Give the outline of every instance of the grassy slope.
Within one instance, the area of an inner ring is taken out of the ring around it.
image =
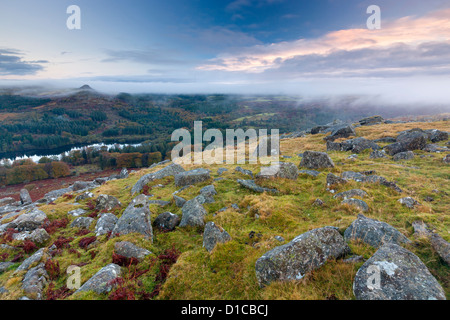
[[[206,219],[222,226],[231,236],[233,241],[218,245],[210,255],[202,246],[202,230],[187,228],[177,228],[174,232],[164,233],[154,230],[154,244],[137,235],[126,235],[109,240],[104,236],[99,237],[99,244],[88,250],[78,248],[80,238],[94,235],[93,233],[80,237],[75,235],[76,230],[67,228],[52,235],[49,245],[60,236],[75,237],[71,244],[80,254],[71,253],[65,248],[62,255],[55,257],[64,271],[71,264],[86,263],[81,269],[82,283],[110,262],[116,241],[128,240],[153,252],[137,266],[146,268],[154,257],[173,245],[183,253],[173,267],[157,299],[354,299],[352,288],[353,279],[361,263],[354,265],[344,263],[340,260],[330,262],[298,282],[274,283],[262,290],[258,286],[254,270],[255,261],[267,251],[281,244],[274,236],[279,235],[285,238],[285,243],[308,230],[329,225],[345,230],[358,214],[357,210],[340,204],[326,188],[326,173],[331,172],[337,174],[349,170],[357,171],[374,170],[380,175],[397,183],[404,191],[401,195],[385,186],[352,182],[336,187],[337,192],[360,187],[370,195],[365,200],[371,209],[365,215],[389,223],[413,240],[411,223],[418,218],[435,226],[438,233],[449,241],[449,189],[450,168],[442,162],[443,154],[435,154],[431,157],[419,157],[428,154],[419,150],[415,159],[403,162],[395,162],[390,159],[369,159],[369,152],[365,151],[355,160],[346,159],[351,152],[331,152],[330,156],[337,166],[331,170],[325,170],[316,178],[302,175],[295,181],[281,179],[260,181],[261,185],[278,188],[280,195],[256,194],[239,186],[235,179],[247,177],[239,173],[233,173],[235,166],[215,165],[201,165],[211,169],[212,177],[216,179],[218,167],[225,167],[229,170],[222,174],[223,180],[205,182],[182,191],[179,195],[187,199],[195,197],[203,186],[213,183],[218,193],[215,203],[204,205],[208,212]],[[450,299],[450,268],[442,262],[426,240],[420,238],[407,248],[419,256],[442,285]],[[157,167],[131,173],[128,179],[111,181],[93,191],[96,195],[109,194],[117,197],[123,204],[122,209],[115,212],[118,216],[132,199],[128,191],[143,174],[161,169]],[[430,123],[415,123],[361,127],[356,129],[357,135],[373,139],[391,135],[395,136],[397,132],[415,127],[449,130],[449,121]],[[282,160],[299,164],[300,159],[297,154],[306,150],[325,151],[324,135],[316,135],[303,138],[281,140],[281,153],[292,158]],[[50,220],[66,217],[68,211],[73,209],[73,200],[59,198],[54,205],[46,205],[39,208],[49,215]],[[171,201],[175,187],[173,177],[151,182],[150,186],[165,185],[151,189],[155,199]],[[17,264],[0,276],[0,281],[11,293],[2,299],[14,299],[21,296],[20,277],[10,277]],[[155,285],[155,275],[158,269],[155,264],[149,272],[141,277],[140,289],[152,291]],[[362,243],[350,243],[353,253],[369,258],[376,250]],[[172,203],[164,208],[154,205],[150,206],[153,220],[160,213],[168,211],[181,215],[181,210]],[[413,210],[405,208],[396,200],[406,196],[413,196],[423,205]],[[107,299],[106,295],[85,293],[71,296],[70,299]],[[65,284],[67,276],[63,271],[61,276],[55,282],[57,288]],[[260,172],[257,165],[241,165],[255,173]],[[319,197],[326,203],[323,207],[314,206],[313,202]],[[435,200],[430,203],[423,200],[427,196],[432,196]],[[230,208],[233,203],[239,204],[240,211]],[[226,211],[218,212],[222,207],[230,207]],[[91,259],[91,250],[96,252],[95,258]],[[251,231],[255,231],[255,237],[248,237]],[[189,170],[195,166],[183,166]],[[441,193],[432,193],[437,188]]]

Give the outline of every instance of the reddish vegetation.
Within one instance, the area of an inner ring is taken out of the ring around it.
[[[54,245],[59,249],[65,248],[69,248],[70,247],[69,243],[74,240],[73,239],[72,237],[68,238],[60,237],[54,242]]]
[[[16,229],[12,228],[8,228],[4,234],[3,236],[3,240],[6,242],[10,242],[13,241],[13,234],[18,233],[18,231]]]
[[[9,256],[9,254],[5,252],[6,253],[0,254],[0,261],[4,262],[5,261],[6,261]]]
[[[65,217],[65,218],[54,220],[50,222],[47,218],[43,225],[44,229],[46,230],[48,234],[52,234],[56,232],[58,229],[65,228],[69,222],[68,218]]]
[[[91,232],[87,229],[81,229],[74,234],[77,236],[83,236]]]
[[[162,285],[166,279],[172,265],[175,264],[180,254],[180,252],[173,246],[170,248],[165,250],[164,253],[159,255],[158,257],[161,261],[159,268],[159,272],[156,276],[155,280],[159,282],[154,288],[152,292],[149,295],[150,300],[160,294],[160,290]]]
[[[18,262],[22,260],[24,256],[23,253],[19,252],[21,253],[19,253],[15,256],[13,258],[10,262],[14,263]]]
[[[142,188],[142,193],[145,195],[150,195],[150,193],[151,187],[148,185],[144,185],[143,190]]]
[[[61,178],[50,179],[35,181],[31,182],[34,186],[29,192],[31,197],[33,201],[40,199],[48,192],[66,187],[72,184],[77,181],[91,181],[97,178],[102,177],[106,177],[111,175],[120,173],[120,169],[113,169],[99,172],[81,174],[78,176],[73,176]],[[25,182],[21,184],[13,185],[5,187],[0,189],[0,198],[9,197],[13,198],[17,201],[19,201],[19,194],[20,190],[24,188],[27,184]]]
[[[118,265],[125,267],[127,267],[131,265],[135,265],[138,264],[138,260],[136,258],[132,257],[133,258],[128,258],[124,256],[114,253],[113,252],[112,258],[112,262]]]
[[[85,249],[89,246],[88,245],[92,243],[97,240],[97,237],[95,236],[91,236],[93,237],[86,237],[81,239],[79,243],[79,247]]]
[[[60,273],[60,267],[58,261],[54,261],[50,259],[48,259],[45,264],[45,268],[51,280],[55,280],[59,277]]]
[[[65,285],[60,288],[55,290],[54,287],[55,286],[53,282],[51,282],[48,287],[46,292],[46,296],[47,300],[62,300],[66,298],[72,294],[73,292],[72,290],[68,289]]]
[[[31,253],[37,250],[38,248],[35,244],[35,243],[29,240],[25,240],[23,244],[19,247],[23,247],[22,248],[25,253]]]

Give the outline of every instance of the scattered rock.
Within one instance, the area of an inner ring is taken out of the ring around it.
[[[23,261],[21,265],[16,269],[14,273],[17,273],[21,271],[25,271],[29,269],[34,263],[39,263],[41,260],[44,254],[44,248],[41,248],[32,255]]]
[[[36,229],[30,234],[29,239],[35,243],[38,244],[43,244],[49,240],[50,240],[50,236],[45,229],[39,228],[40,229]]]
[[[448,154],[443,158],[443,162],[447,164],[449,164],[450,162],[450,154]]]
[[[27,189],[21,189],[20,192],[20,202],[24,205],[31,204],[32,202],[31,196],[30,195]]]
[[[17,201],[13,198],[11,197],[8,197],[0,199],[0,207],[2,206],[11,205],[9,204],[13,204]]]
[[[319,171],[311,170],[299,170],[299,174],[305,174],[310,176],[317,177],[320,173]]]
[[[174,230],[176,226],[180,224],[180,219],[177,215],[170,212],[164,212],[157,216],[157,217],[154,221],[154,226],[159,229],[165,231],[170,231]]]
[[[261,171],[257,176],[259,178],[282,178],[287,179],[296,180],[299,174],[299,171],[297,167],[293,163],[287,162],[280,162],[280,163],[273,165],[269,167],[263,167],[262,166]]]
[[[347,180],[339,177],[329,172],[326,179],[328,187],[329,186],[339,184],[343,184],[347,183]]]
[[[113,196],[102,194],[101,194],[97,197],[96,201],[96,205],[95,209],[100,211],[105,210],[109,211],[115,208],[121,207],[121,203],[118,199]]]
[[[244,187],[253,191],[260,193],[266,192],[271,193],[278,193],[278,190],[275,189],[265,188],[262,187],[257,185],[256,184],[254,180],[246,180],[238,179],[237,182]]]
[[[111,263],[100,270],[92,277],[81,286],[75,293],[83,291],[93,291],[99,294],[110,292],[113,287],[111,284],[111,281],[117,278],[121,275],[121,271],[120,266],[115,264]]]
[[[373,142],[378,143],[395,143],[397,141],[396,138],[387,136],[388,137],[384,137],[374,140],[373,141]]]
[[[327,153],[323,152],[311,151],[306,151],[303,153],[303,157],[301,161],[300,166],[306,167],[310,169],[329,168],[333,168],[334,164],[330,157],[329,157]]]
[[[358,121],[361,126],[367,126],[372,125],[379,124],[384,122],[384,119],[380,116],[373,116],[365,118],[364,118]]]
[[[0,262],[0,274],[6,271],[9,267],[13,265],[15,263],[9,262]]]
[[[186,202],[187,200],[179,196],[173,195],[173,197],[175,201],[176,206],[179,207],[183,207],[183,206]]]
[[[313,205],[320,206],[324,205],[324,203],[321,199],[317,198],[313,203]]]
[[[355,196],[363,198],[368,196],[368,194],[364,191],[360,189],[353,189],[339,193],[334,196],[334,198],[343,198],[344,200],[352,198],[356,197]]]
[[[47,218],[47,216],[44,212],[36,208],[29,212],[19,215],[16,219],[11,222],[7,224],[8,228],[15,228],[19,231],[31,231],[41,226]]]
[[[411,151],[408,151],[404,152],[400,152],[394,155],[393,158],[394,161],[406,160],[410,160],[414,158],[414,153]]]
[[[133,233],[139,233],[143,235],[152,242],[153,240],[153,232],[151,222],[151,212],[150,212],[148,199],[145,195],[141,194],[133,199],[126,209],[124,211],[122,215],[118,220],[112,232],[113,236],[126,234]]]
[[[342,125],[344,126],[339,126],[333,130],[329,136],[325,137],[325,140],[329,141],[333,141],[339,138],[346,138],[350,136],[356,136],[356,134],[352,126],[348,125]]]
[[[443,261],[445,261],[450,267],[450,244],[446,241],[439,235],[438,234],[433,232],[430,237],[430,241],[432,248],[436,251]]]
[[[173,163],[155,172],[147,174],[141,177],[136,184],[132,187],[131,192],[133,194],[139,193],[145,185],[152,181],[165,178],[165,177],[169,176],[173,176],[177,174],[185,171],[180,165]],[[152,165],[150,168],[154,167]],[[158,165],[160,164],[155,164]]]
[[[355,256],[353,256],[343,260],[344,263],[354,264],[356,263],[363,262],[364,260],[363,256],[357,255]]]
[[[351,139],[338,143],[328,141],[327,144],[327,151],[349,151],[354,152],[358,154],[367,149],[377,150],[380,148],[376,143],[372,141],[362,137],[358,137],[358,138]]]
[[[256,261],[255,270],[260,286],[268,285],[273,281],[281,281],[298,280],[304,277],[305,274],[319,268],[329,259],[335,259],[344,255],[351,251],[336,228],[332,227],[324,227],[309,231],[297,237],[289,243],[277,247],[266,253]]]
[[[278,236],[278,235],[274,237],[277,241],[282,242],[286,241],[285,240],[282,236]]]
[[[361,214],[359,214],[356,220],[345,230],[344,234],[345,240],[360,240],[372,246],[373,247],[377,248],[386,243],[398,243],[396,244],[408,243],[410,242],[405,236],[396,229],[387,223],[372,219],[368,218]]]
[[[96,187],[97,185],[91,182],[83,181],[75,181],[72,186],[72,190],[76,192],[77,191],[84,190],[84,189]]]
[[[226,168],[220,168],[217,170],[217,174],[220,175],[229,170]]]
[[[369,157],[370,159],[387,158],[386,154],[384,150],[376,150],[371,152]]]
[[[341,204],[347,204],[356,207],[362,211],[365,212],[369,210],[369,208],[367,204],[362,200],[358,199],[350,198],[342,201]]]
[[[152,253],[151,252],[145,249],[139,247],[130,242],[126,241],[122,241],[120,242],[116,242],[114,245],[114,249],[115,253],[125,257],[128,258],[135,258],[139,260],[143,259],[143,258],[148,255]]]
[[[398,201],[405,206],[411,209],[413,209],[416,205],[420,205],[420,203],[411,197],[405,197],[398,200]]]
[[[411,252],[393,243],[390,243],[383,246],[369,259],[364,264],[358,271],[355,277],[353,285],[353,291],[357,300],[445,300],[445,292],[441,286],[418,257]]]
[[[384,148],[388,154],[392,156],[398,153],[403,152],[409,151],[420,150],[425,149],[426,145],[427,134],[422,131],[414,131],[410,130],[399,135],[396,140],[397,142],[388,145]]]
[[[234,171],[237,172],[241,173],[245,175],[247,175],[253,178],[253,172],[250,170],[244,169],[239,166],[237,167],[236,167]]]
[[[85,192],[80,195],[78,195],[75,199],[76,202],[81,201],[95,197],[93,196],[95,195],[91,192]]]
[[[224,243],[230,241],[231,239],[230,235],[222,228],[218,226],[213,222],[208,222],[205,226],[203,237],[203,247],[204,247],[210,252],[214,249],[217,243]]]
[[[199,169],[189,170],[191,171],[186,171],[175,174],[175,185],[179,187],[180,186],[193,185],[206,181],[210,179],[210,171],[206,169],[200,168]]]
[[[90,226],[94,220],[93,218],[89,217],[78,217],[71,223],[70,227],[74,227],[82,229],[89,229]]]
[[[429,140],[434,143],[448,140],[449,136],[448,132],[441,131],[436,129],[433,129],[429,130],[425,130],[426,134],[427,132],[428,138]]]
[[[48,282],[49,277],[45,267],[44,263],[41,263],[35,267],[30,269],[26,274],[22,282],[22,288],[26,294],[32,297],[37,300],[42,300],[42,292],[44,287]]]
[[[206,210],[198,200],[199,199],[195,198],[194,199],[187,201],[182,208],[182,218],[180,223],[180,227],[192,226],[195,227],[199,226],[201,227],[205,225],[204,218],[207,214]]]
[[[96,236],[100,236],[101,235],[109,233],[107,232],[112,232],[118,220],[118,218],[114,215],[110,213],[102,213],[100,217],[97,222],[95,229]]]
[[[79,208],[79,209],[72,210],[68,212],[68,215],[75,217],[78,217],[83,215],[87,213],[87,211],[83,209]]]
[[[204,187],[200,190],[200,194],[205,198],[205,203],[213,203],[215,202],[214,197],[214,195],[217,195],[217,191],[215,189],[214,185],[209,185]]]

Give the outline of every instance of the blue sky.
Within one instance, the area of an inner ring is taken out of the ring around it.
[[[344,0],[241,0],[229,1],[183,0],[152,1],[146,0],[70,0],[0,0],[0,84],[45,82],[64,85],[90,84],[104,90],[121,91],[196,92],[202,91],[296,93],[382,93],[387,90],[397,91],[412,86],[428,85],[436,91],[447,85],[450,65],[450,0],[372,0],[366,1]],[[382,15],[382,28],[378,30],[367,30],[367,7],[372,4],[379,5]],[[81,30],[66,29],[67,7],[74,4],[81,8]],[[433,96],[445,96],[445,92],[437,91]]]

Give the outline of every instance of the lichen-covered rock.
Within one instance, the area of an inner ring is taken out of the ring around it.
[[[339,193],[334,196],[334,198],[341,198],[345,200],[346,199],[354,198],[355,196],[363,198],[368,196],[368,194],[364,191],[360,189],[353,189]]]
[[[334,163],[333,162],[327,153],[323,152],[311,151],[305,151],[303,154],[302,160],[301,161],[300,166],[309,168],[310,169],[328,168],[332,168],[334,167]]]
[[[33,268],[32,268],[26,273],[22,282],[22,288],[25,293],[26,294],[36,300],[41,300],[42,298],[43,289],[47,283],[49,278],[47,271],[46,271],[44,263],[40,263],[40,264]]]
[[[215,189],[214,185],[209,185],[204,187],[200,190],[200,194],[204,197],[205,201],[205,203],[213,203],[215,202],[214,197],[214,195],[217,195],[217,191]]]
[[[0,274],[6,271],[9,267],[13,265],[15,263],[9,262],[0,262]]]
[[[447,154],[443,159],[442,161],[447,164],[449,164],[450,162],[450,154]]]
[[[41,248],[32,255],[23,261],[21,265],[15,270],[15,273],[28,270],[34,263],[39,263],[43,257],[45,252],[45,248]]]
[[[95,195],[91,192],[85,192],[79,195],[75,198],[75,201],[82,201],[87,199],[95,197],[93,196]]]
[[[254,180],[246,180],[238,179],[237,182],[244,187],[253,191],[260,193],[266,192],[271,193],[278,193],[279,191],[275,189],[265,188],[257,185]]]
[[[87,211],[83,209],[79,208],[78,209],[72,210],[68,212],[68,215],[75,217],[78,217],[83,215],[87,213]]]
[[[137,246],[130,242],[126,241],[122,241],[120,242],[116,242],[114,245],[114,249],[115,253],[125,257],[128,258],[135,258],[139,260],[152,253],[150,251]]]
[[[153,232],[151,224],[151,212],[149,208],[149,204],[148,199],[145,195],[141,194],[132,200],[128,207],[124,211],[122,215],[117,222],[112,232],[112,236],[128,234],[136,232],[142,234],[151,241],[153,241]]]
[[[203,237],[203,247],[204,247],[210,252],[214,249],[217,243],[223,243],[227,242],[231,240],[231,236],[222,228],[218,226],[213,222],[208,222],[205,226]]]
[[[90,226],[94,220],[93,218],[89,217],[79,217],[73,221],[70,226],[70,227],[74,227],[84,229],[89,229]]]
[[[109,233],[107,232],[112,232],[118,220],[118,219],[114,214],[110,213],[102,213],[100,217],[97,222],[95,229],[96,236],[100,236],[101,235]]]
[[[327,141],[327,151],[350,151],[358,154],[367,149],[377,150],[381,148],[374,142],[363,137],[359,137],[357,138],[351,139],[341,142],[335,142]]]
[[[410,209],[413,209],[416,205],[420,205],[420,203],[411,197],[405,197],[398,200],[401,204],[402,204]]]
[[[179,196],[175,195],[173,195],[173,197],[175,201],[176,206],[179,207],[183,207],[183,206],[186,202],[187,200]]]
[[[15,228],[19,231],[31,231],[41,226],[47,218],[47,215],[42,211],[36,208],[31,211],[20,215],[14,220],[8,224],[8,228]]]
[[[268,285],[273,281],[281,281],[298,280],[304,277],[304,275],[320,267],[330,259],[335,259],[349,253],[350,249],[336,228],[332,227],[322,227],[324,228],[315,229],[300,235],[290,242],[281,246],[275,248],[266,253],[256,261],[255,270],[260,286]]]
[[[320,173],[319,171],[313,170],[299,170],[299,174],[305,174],[310,176],[317,177]]]
[[[398,153],[402,152],[418,150],[423,150],[426,146],[426,133],[425,135],[419,132],[413,132],[397,136],[397,142],[387,145],[384,149],[388,154],[392,156]]]
[[[120,201],[115,197],[110,195],[101,194],[97,197],[96,201],[96,205],[95,209],[100,211],[105,210],[109,211],[115,208],[119,208],[122,205]]]
[[[206,181],[210,179],[210,171],[206,169],[202,168],[192,170],[188,171],[186,171],[175,174],[175,185],[179,187],[180,186],[193,185]]]
[[[331,173],[328,173],[326,180],[328,186],[339,184],[343,184],[347,183],[347,180],[337,176]]]
[[[43,244],[49,240],[50,238],[50,236],[45,229],[39,228],[37,229],[36,229],[30,234],[29,239],[35,243],[38,244]]]
[[[356,220],[345,230],[344,235],[346,240],[360,240],[376,248],[377,248],[386,243],[395,243],[399,244],[406,243],[410,242],[405,236],[396,229],[387,223],[383,222],[373,219],[368,218],[361,214],[359,214]]]
[[[389,243],[381,247],[371,258],[366,261],[356,274],[353,285],[353,291],[356,299],[361,300],[445,300],[445,293],[442,287],[432,275],[420,259],[410,251],[395,244]]]
[[[372,159],[387,158],[386,154],[384,150],[375,150],[370,153],[369,158]]]
[[[158,217],[154,220],[153,225],[157,228],[164,231],[171,231],[175,229],[178,224],[179,226],[180,220],[180,219],[177,215],[170,212],[164,212],[157,216]]]
[[[10,197],[4,197],[6,198],[1,198],[0,201],[0,207],[3,206],[10,205],[16,203],[16,200],[14,198]]]
[[[369,209],[368,205],[362,200],[359,199],[349,198],[342,201],[341,204],[345,204],[356,207],[357,208],[361,211],[364,212],[368,211]]]
[[[296,165],[292,163],[288,162],[280,162],[280,163],[272,165],[269,167],[263,167],[262,166],[261,171],[257,176],[259,178],[281,178],[294,180],[298,179],[299,171]]]
[[[379,124],[384,122],[384,119],[380,116],[370,116],[372,117],[367,117],[360,120],[359,119],[359,124],[362,126],[367,126],[372,125]]]
[[[425,130],[426,134],[427,133],[429,140],[434,143],[448,140],[449,136],[448,132],[443,131],[435,129],[431,129],[429,130]]]
[[[96,183],[88,181],[75,181],[72,186],[72,190],[76,192],[77,191],[78,191],[90,188],[94,188],[98,186]]]
[[[411,151],[408,151],[404,152],[400,152],[394,155],[393,158],[394,161],[409,160],[413,159],[414,157],[414,153]]]
[[[30,195],[27,189],[21,189],[20,192],[20,202],[24,205],[26,205],[32,203],[32,200]]]
[[[244,169],[239,166],[234,169],[234,172],[238,172],[243,174],[246,175],[247,175],[253,178],[253,172],[250,170]]]
[[[136,184],[132,187],[131,192],[133,194],[139,193],[145,185],[152,181],[165,178],[165,177],[172,176],[185,171],[180,165],[173,163],[153,173],[150,173],[145,175],[140,178]]]
[[[182,208],[182,218],[180,223],[180,227],[192,226],[195,227],[199,226],[201,227],[205,225],[204,218],[207,214],[207,212],[203,206],[196,197],[186,202]]]
[[[356,136],[356,134],[352,126],[348,125],[344,125],[336,127],[333,131],[332,131],[330,135],[325,138],[325,140],[329,141],[333,141],[339,138],[346,138],[350,136]]]
[[[117,278],[121,275],[121,271],[120,266],[112,263],[101,269],[93,276],[80,287],[75,293],[83,291],[93,291],[99,294],[110,292],[113,287],[111,281]]]

